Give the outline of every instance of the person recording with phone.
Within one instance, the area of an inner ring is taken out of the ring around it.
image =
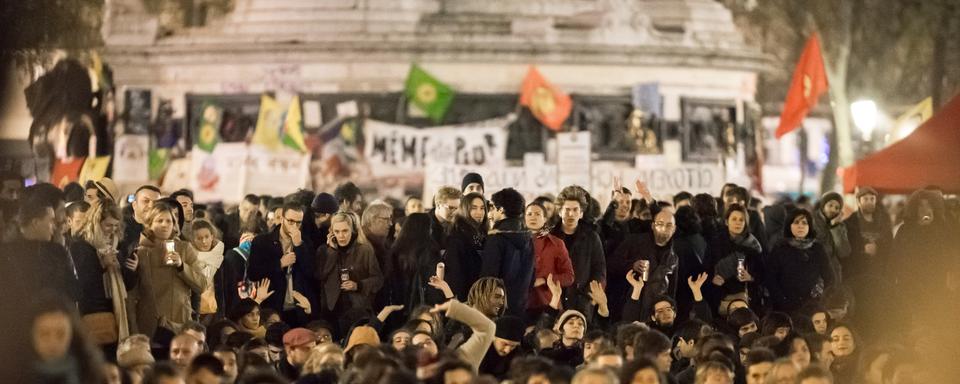
[[[304,308],[308,306],[296,300],[297,293],[302,294],[307,300],[310,307],[316,307],[316,286],[313,276],[315,265],[315,248],[308,237],[304,237],[301,230],[304,217],[304,208],[297,203],[289,202],[283,205],[281,223],[274,230],[259,235],[254,238],[251,245],[246,278],[251,281],[261,281],[268,278],[275,293],[266,298],[261,304],[262,307],[272,309],[281,314],[281,320],[294,327],[305,325],[309,320],[309,315]]]

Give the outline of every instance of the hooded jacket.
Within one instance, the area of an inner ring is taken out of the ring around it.
[[[522,316],[527,307],[527,298],[533,283],[534,269],[534,249],[532,236],[525,228],[519,217],[505,219],[495,224],[493,234],[488,236],[484,246],[481,276],[492,276],[502,279],[507,293],[507,314]]]

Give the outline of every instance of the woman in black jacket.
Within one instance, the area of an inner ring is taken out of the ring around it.
[[[673,249],[678,259],[678,265],[677,278],[682,282],[690,278],[696,279],[699,274],[705,271],[704,264],[707,258],[707,243],[702,234],[702,225],[699,217],[693,208],[689,206],[678,207],[675,215],[677,229],[673,241]],[[690,312],[693,308],[694,298],[691,289],[684,284],[678,284],[677,297],[677,314],[676,323],[681,324],[690,318]]]
[[[432,239],[429,213],[412,213],[406,218],[391,252],[390,261],[385,274],[387,281],[386,287],[391,290],[389,297],[391,304],[404,306],[404,315],[395,318],[406,318],[409,312],[422,305],[431,305],[443,302],[443,298],[439,291],[428,285],[429,278],[435,274],[437,264],[440,260],[439,248]]]
[[[822,245],[816,242],[816,237],[812,226],[812,215],[804,209],[796,209],[787,215],[784,228],[784,236],[771,251],[765,261],[765,278],[766,286],[770,293],[772,303],[775,310],[792,313],[801,308],[804,303],[810,299],[820,297],[826,287],[833,285],[833,274]]]
[[[94,203],[84,216],[84,223],[82,228],[69,246],[74,261],[80,288],[79,311],[89,323],[95,342],[101,345],[106,356],[116,356],[117,341],[130,335],[128,324],[126,302],[126,292],[137,283],[137,258],[126,259],[119,255],[117,248],[121,231],[122,216],[120,210],[111,200],[101,200]]]
[[[487,235],[488,221],[487,222],[488,212],[487,203],[479,193],[469,193],[461,198],[460,206],[453,225],[447,239],[447,246],[443,258],[446,268],[445,279],[453,292],[460,301],[465,301],[470,287],[479,279],[482,265],[482,255]]]
[[[735,298],[747,300],[752,308],[760,308],[760,290],[757,282],[762,281],[762,249],[759,241],[750,233],[749,214],[746,207],[738,204],[732,204],[724,215],[725,225],[717,232],[710,242],[708,259],[705,268],[713,274],[711,288],[707,292],[711,307],[714,312],[725,316],[721,303],[728,302]]]

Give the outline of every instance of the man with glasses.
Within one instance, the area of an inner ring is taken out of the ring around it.
[[[444,186],[439,189],[434,198],[434,207],[430,212],[430,216],[432,220],[431,228],[433,238],[441,250],[446,250],[446,238],[450,228],[454,222],[460,202],[461,194],[460,190],[449,186]]]
[[[261,303],[261,307],[273,309],[280,313],[282,321],[293,326],[299,326],[308,322],[308,314],[297,304],[294,298],[295,293],[303,294],[310,302],[312,307],[316,307],[315,292],[316,285],[312,277],[315,269],[315,248],[309,238],[302,236],[301,228],[304,217],[304,208],[297,203],[290,202],[283,205],[281,223],[273,231],[259,235],[252,242],[247,274],[249,280],[258,282],[269,278],[270,288],[274,293]]]
[[[373,248],[376,257],[381,271],[386,271],[386,263],[394,238],[392,231],[393,227],[393,208],[389,205],[381,201],[375,201],[368,206],[363,212],[361,220],[361,229]],[[388,304],[389,289],[381,289],[377,294],[374,307],[376,308]]]
[[[655,314],[657,298],[662,296],[675,297],[677,289],[676,273],[678,265],[678,259],[672,248],[672,238],[676,228],[674,216],[671,210],[664,209],[656,215],[652,224],[652,232],[629,237],[623,242],[609,261],[616,264],[611,266],[610,271],[618,276],[624,276],[628,271],[632,271],[634,279],[644,281],[639,302],[640,313],[638,318],[628,319],[627,309],[624,310],[624,320],[631,321],[641,319],[648,319]],[[610,300],[626,300],[626,297],[611,297]]]

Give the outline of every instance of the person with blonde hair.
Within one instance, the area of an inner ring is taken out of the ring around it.
[[[318,374],[322,372],[330,371],[339,375],[344,371],[344,364],[345,354],[342,348],[336,344],[330,342],[319,344],[312,348],[309,356],[303,366],[301,372],[302,376]]]
[[[126,299],[128,290],[136,285],[138,262],[136,257],[124,257],[118,251],[118,244],[122,232],[121,227],[123,218],[119,208],[111,200],[99,200],[94,202],[82,219],[82,224],[73,241],[68,245],[73,258],[80,287],[79,309],[83,320],[90,331],[93,341],[102,347],[105,355],[109,356],[115,353],[118,341],[130,335]]]
[[[375,296],[382,286],[384,279],[373,249],[361,231],[359,216],[349,212],[339,212],[332,217],[327,243],[318,249],[318,260],[314,276],[322,288],[323,295],[320,299],[322,311],[327,311],[331,314],[336,314],[340,331],[347,329],[352,323],[348,314],[360,311],[372,311],[372,304]]]
[[[191,319],[193,312],[190,302],[191,292],[201,294],[209,283],[203,273],[195,251],[189,243],[178,239],[179,231],[174,207],[164,202],[156,202],[145,212],[141,237],[134,256],[139,262],[139,282],[131,294],[137,328],[137,332],[152,335],[160,328],[174,332]]]

